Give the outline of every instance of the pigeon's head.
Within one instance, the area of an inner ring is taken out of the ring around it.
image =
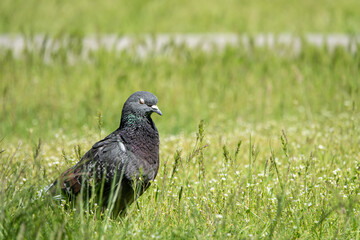
[[[149,92],[143,91],[138,91],[131,95],[127,100],[124,105],[123,110],[123,118],[125,114],[126,115],[132,115],[138,117],[148,117],[154,112],[160,115],[162,115],[162,113],[156,104],[157,104],[157,97],[153,94]]]

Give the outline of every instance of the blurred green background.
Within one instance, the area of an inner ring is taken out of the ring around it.
[[[28,136],[29,131],[39,137],[44,137],[62,129],[66,135],[74,133],[82,135],[89,129],[97,129],[97,117],[100,112],[103,116],[104,127],[108,133],[118,126],[123,103],[129,95],[138,90],[146,90],[158,95],[159,105],[164,114],[161,118],[155,116],[157,125],[162,134],[169,135],[183,132],[187,133],[195,131],[199,121],[204,118],[207,124],[219,131],[230,130],[235,127],[238,121],[259,122],[274,119],[280,121],[284,118],[294,117],[301,121],[315,120],[317,116],[328,113],[335,114],[354,111],[359,98],[359,58],[339,48],[334,54],[328,54],[326,49],[306,48],[302,54],[296,57],[281,57],[269,50],[254,49],[250,52],[231,48],[220,54],[209,54],[197,51],[183,49],[169,56],[157,56],[141,59],[125,54],[117,54],[101,51],[93,54],[91,62],[81,61],[74,64],[67,63],[61,56],[54,56],[55,62],[46,65],[41,57],[32,53],[19,60],[4,56],[0,65],[1,79],[1,133],[7,138]]]
[[[330,53],[326,46],[318,48],[305,45],[301,53],[296,55],[285,49],[281,55],[272,49],[252,47],[246,49],[241,47],[229,47],[223,52],[205,53],[199,50],[176,46],[171,54],[150,55],[143,59],[129,53],[113,53],[102,50],[93,52],[87,61],[80,58],[74,62],[67,61],[69,52],[76,57],[81,55],[81,37],[91,34],[196,33],[224,33],[228,32],[253,35],[259,33],[291,33],[298,37],[310,33],[346,33],[350,36],[356,34],[360,25],[360,1],[355,0],[337,1],[326,0],[312,1],[265,0],[223,1],[82,1],[31,1],[3,0],[0,4],[0,33],[21,34],[30,38],[38,33],[50,36],[55,40],[67,36],[74,41],[70,45],[59,49],[51,55],[52,63],[44,62],[44,52],[25,50],[21,58],[14,58],[12,51],[0,50],[0,102],[0,135],[8,139],[30,136],[46,138],[59,131],[69,134],[81,135],[88,130],[97,129],[97,115],[102,113],[105,131],[109,132],[117,127],[123,103],[130,94],[140,89],[154,92],[159,97],[159,106],[165,114],[162,119],[155,119],[163,135],[194,132],[200,119],[205,119],[208,125],[216,130],[232,130],[239,121],[256,122],[272,119],[280,120],[286,117],[293,117],[302,121],[311,120],[325,113],[335,114],[356,109],[359,98],[359,54],[340,47]]]
[[[320,0],[316,1],[308,0],[299,1],[291,0],[201,0],[196,1],[186,0],[181,1],[149,0],[117,1],[113,0],[95,1],[80,0],[76,1],[64,0],[2,0],[0,4],[0,32],[44,33],[55,35],[66,33],[77,34],[100,33],[124,33],[189,32],[226,32],[247,33],[270,32],[276,33],[283,32],[299,33],[316,32],[335,32],[358,33],[360,18],[360,2],[356,0],[337,1],[333,0]]]

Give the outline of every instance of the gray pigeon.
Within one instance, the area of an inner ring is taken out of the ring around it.
[[[159,166],[159,136],[158,131],[151,117],[152,112],[162,115],[162,113],[157,106],[157,97],[150,92],[140,91],[131,95],[124,104],[119,128],[106,137],[102,140],[94,144],[90,150],[85,154],[77,164],[66,171],[51,185],[48,191],[50,193],[58,198],[66,198],[73,202],[81,195],[83,200],[95,196],[96,201],[104,208],[112,206],[112,216],[115,217],[122,213],[126,208],[150,186],[150,182],[155,179]]]

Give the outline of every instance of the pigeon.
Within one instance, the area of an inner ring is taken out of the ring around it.
[[[94,196],[98,204],[104,209],[110,207],[113,218],[123,213],[128,206],[144,193],[156,176],[159,168],[159,133],[151,117],[152,113],[156,113],[162,116],[162,113],[157,106],[157,98],[154,94],[144,91],[138,91],[131,95],[124,104],[122,111],[121,120],[119,128],[100,141],[94,144],[90,150],[84,154],[78,163],[69,169],[62,173],[48,189],[48,191],[54,198],[61,199],[65,198],[74,203],[82,195],[82,200],[89,199]]]

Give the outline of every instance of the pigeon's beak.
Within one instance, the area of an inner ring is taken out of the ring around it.
[[[151,107],[153,111],[160,115],[161,116],[162,116],[162,112],[160,110],[157,106],[158,105],[152,105]]]

